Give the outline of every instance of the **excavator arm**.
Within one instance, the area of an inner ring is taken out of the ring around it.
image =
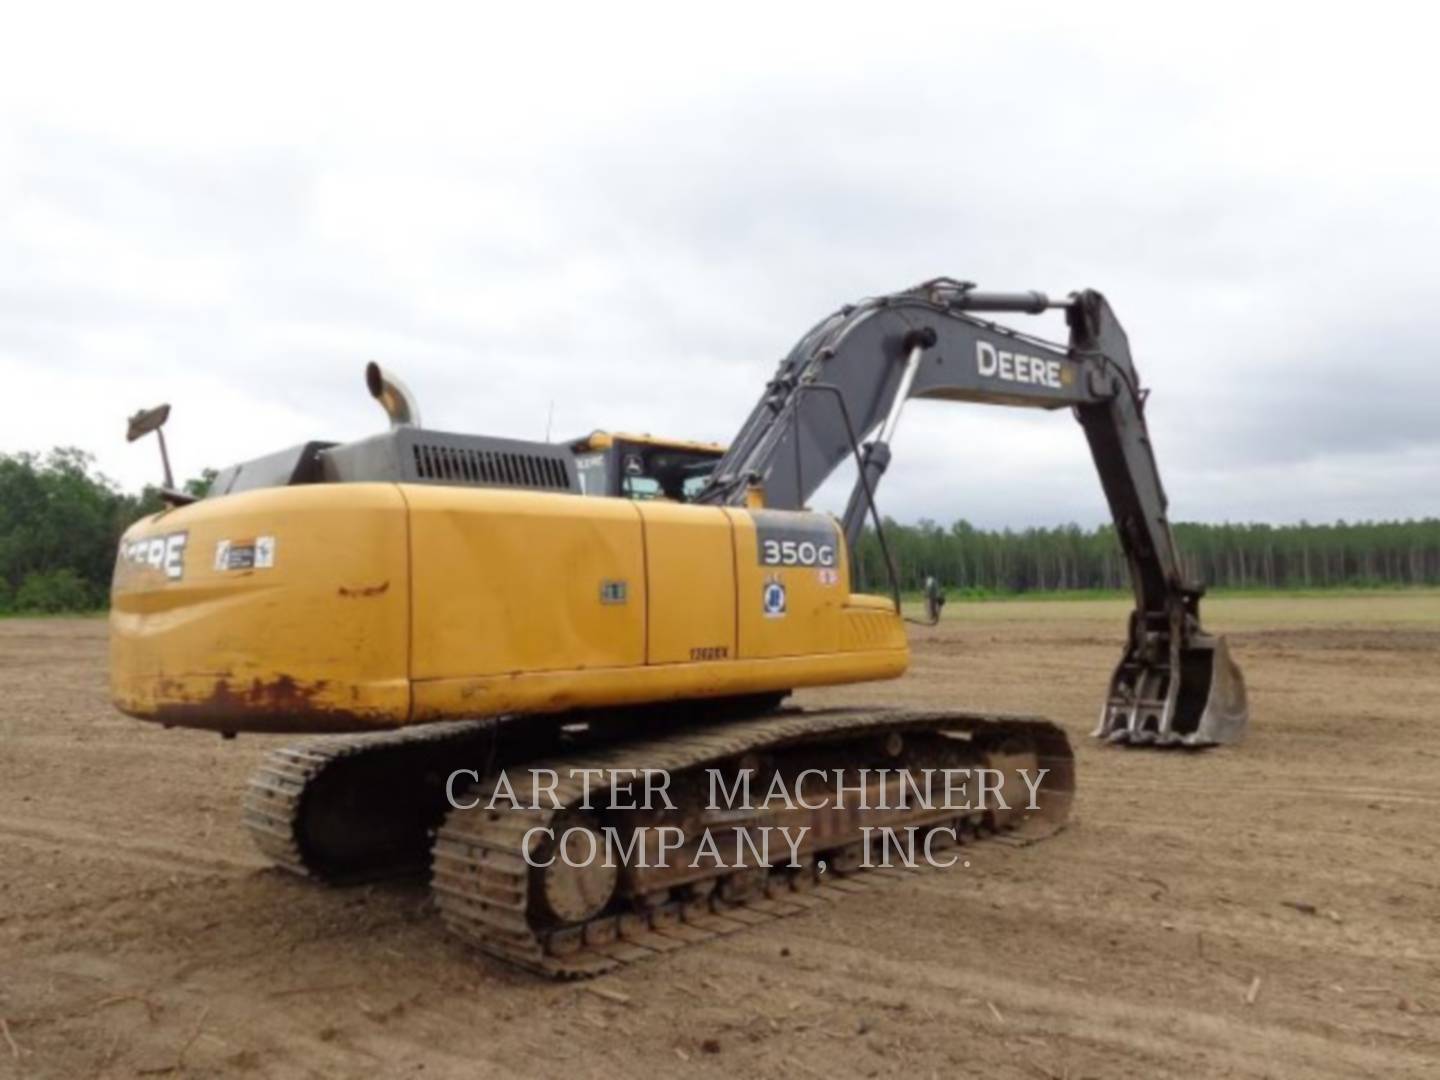
[[[1248,722],[1244,682],[1223,638],[1205,634],[1198,618],[1202,587],[1184,581],[1144,414],[1145,392],[1140,386],[1125,333],[1102,295],[1089,289],[1055,301],[1040,293],[986,293],[953,279],[936,279],[910,290],[849,305],[817,324],[786,357],[696,501],[740,505],[759,487],[767,507],[800,509],[843,459],[857,459],[857,478],[841,524],[853,549],[868,515],[875,516],[874,495],[890,461],[890,446],[905,400],[923,398],[1073,410],[1085,433],[1130,571],[1135,598],[1126,649],[1112,676],[1096,735],[1117,742],[1199,746],[1237,742]],[[1062,346],[994,324],[980,316],[998,313],[1038,314],[1054,307],[1066,311],[1069,345]]]

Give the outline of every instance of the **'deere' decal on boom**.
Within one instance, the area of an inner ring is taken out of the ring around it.
[[[976,341],[976,368],[981,376],[1057,390],[1066,389],[1073,381],[1073,374],[1060,359],[1037,356],[998,349],[986,341]]]

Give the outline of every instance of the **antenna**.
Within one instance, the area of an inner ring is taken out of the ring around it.
[[[544,441],[549,442],[551,439],[551,434],[554,412],[554,400],[553,397],[550,401],[545,430]]]

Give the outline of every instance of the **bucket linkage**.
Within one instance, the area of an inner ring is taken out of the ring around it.
[[[1201,589],[1185,589],[1180,595],[1180,602],[1164,612],[1133,611],[1127,647],[1112,677],[1094,736],[1116,743],[1203,747],[1237,743],[1242,738],[1249,719],[1244,678],[1223,637],[1202,632],[1197,611]]]

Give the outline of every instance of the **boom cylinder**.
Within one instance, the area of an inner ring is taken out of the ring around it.
[[[958,310],[983,312],[1040,314],[1049,309],[1068,308],[1072,302],[1070,298],[1052,300],[1045,293],[1033,290],[1022,292],[984,292],[967,290],[949,303],[950,307]]]

